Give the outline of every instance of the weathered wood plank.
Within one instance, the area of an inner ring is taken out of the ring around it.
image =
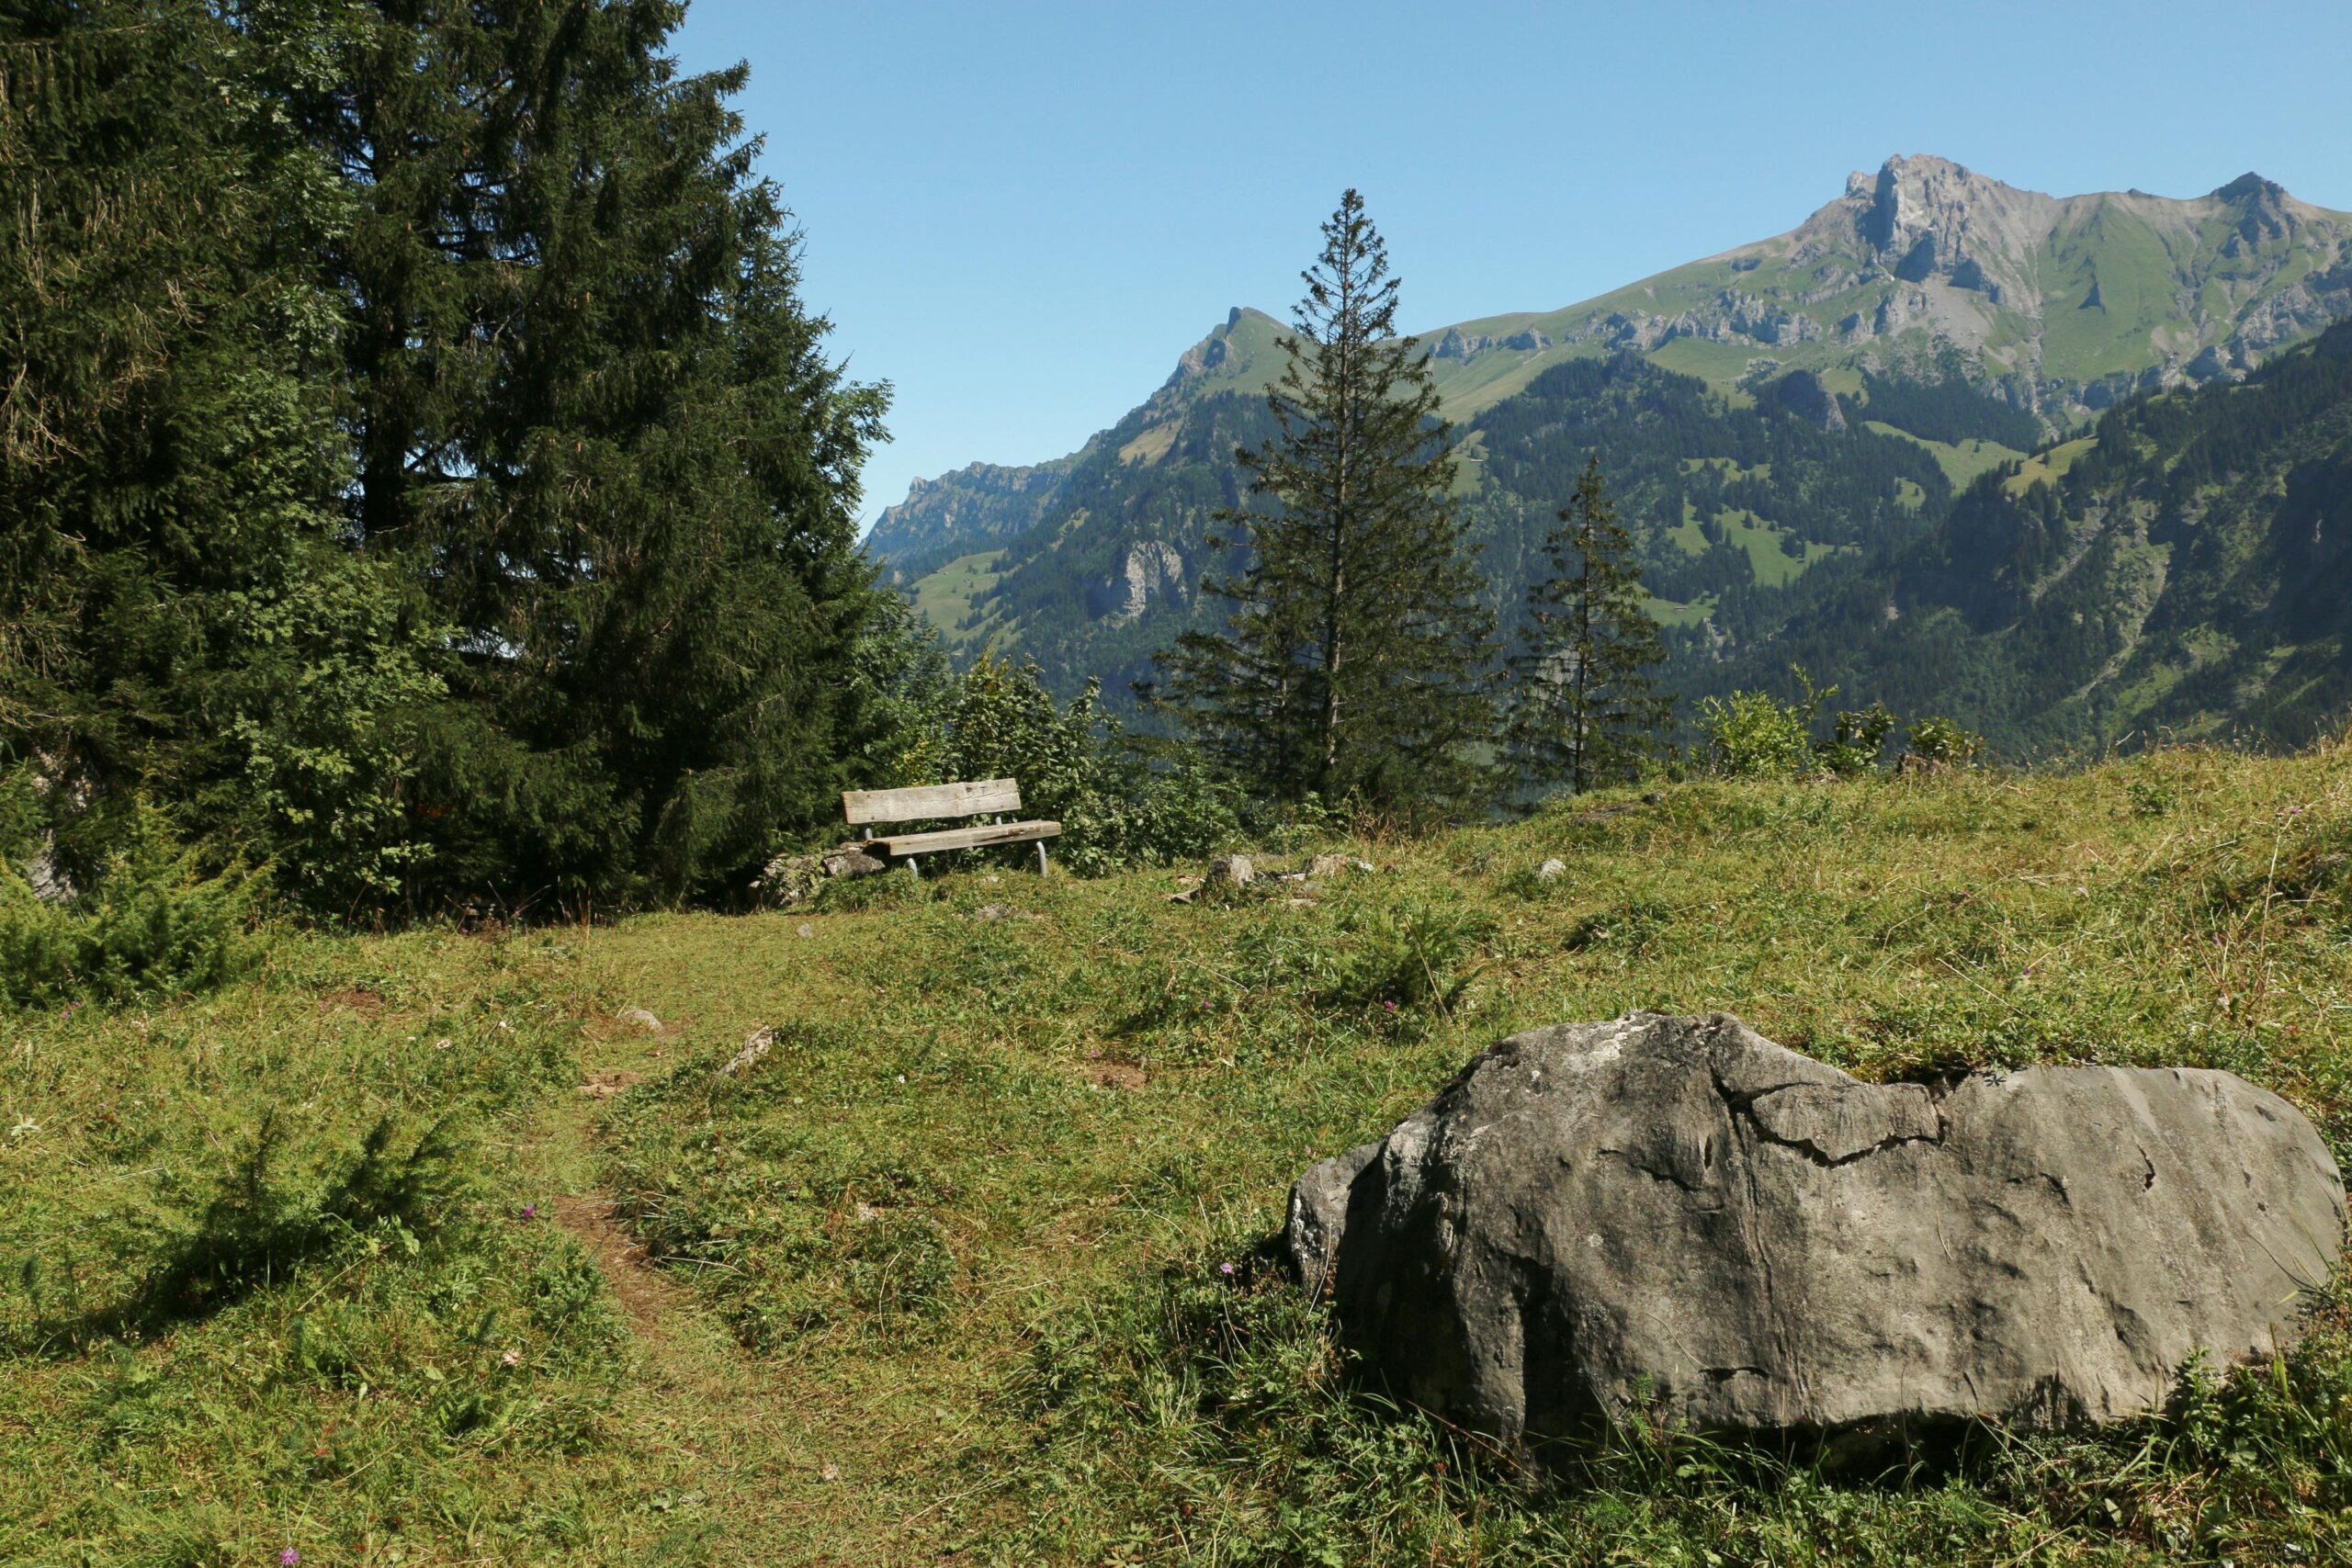
[[[861,842],[858,846],[870,852],[877,850],[891,856],[903,856],[1051,838],[1061,833],[1061,824],[1048,820],[1035,820],[878,838]]]
[[[934,819],[1021,810],[1021,799],[1017,780],[1004,779],[960,782],[891,790],[842,792],[844,820],[850,825]]]

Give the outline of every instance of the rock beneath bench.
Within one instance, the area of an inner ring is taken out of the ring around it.
[[[845,845],[832,851],[816,853],[777,855],[768,863],[752,886],[763,907],[786,908],[813,899],[829,879],[881,874],[888,870],[888,862],[854,845]]]
[[[1869,1084],[1764,1039],[1727,1014],[1682,1019],[1639,1012],[1613,1021],[1539,1029],[1500,1042],[1381,1140],[1311,1168],[1293,1190],[1286,1244],[1306,1288],[1331,1295],[1343,1334],[1401,1396],[1490,1435],[1568,1434],[1640,1405],[1700,1429],[1761,1434],[1914,1430],[1977,1416],[2046,1429],[2124,1420],[2162,1407],[2192,1351],[2226,1364],[2266,1356],[2295,1338],[2304,1295],[2325,1282],[2345,1238],[2345,1193],[2336,1166],[2307,1120],[2283,1099],[2222,1071],[2083,1066],[1977,1074],[1940,1085]]]

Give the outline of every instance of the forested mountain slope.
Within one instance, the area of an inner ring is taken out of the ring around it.
[[[2352,705],[2352,322],[2269,363],[2242,384],[2157,395],[2109,411],[2093,434],[1986,475],[1966,489],[1933,532],[1879,573],[1855,576],[1797,616],[1779,637],[1725,666],[1725,672],[1761,676],[1794,657],[1899,708],[1943,707],[2025,753],[2166,732],[2302,744]]]

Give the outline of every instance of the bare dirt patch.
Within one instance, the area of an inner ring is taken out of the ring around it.
[[[583,1098],[601,1100],[614,1098],[629,1088],[645,1080],[645,1075],[628,1069],[589,1072],[579,1085],[577,1092]]]
[[[636,1331],[643,1337],[659,1334],[665,1314],[676,1307],[675,1288],[657,1274],[641,1245],[631,1237],[620,1223],[611,1198],[600,1192],[560,1197],[554,1203],[556,1220],[589,1248]]]
[[[1133,1064],[1114,1062],[1094,1062],[1088,1065],[1086,1074],[1088,1080],[1101,1088],[1126,1090],[1141,1089],[1148,1083],[1148,1075],[1143,1067]]]

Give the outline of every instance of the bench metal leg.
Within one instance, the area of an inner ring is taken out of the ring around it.
[[[911,877],[919,881],[920,874],[917,864],[917,858],[911,854],[905,858],[905,864]]]
[[[1048,864],[1046,842],[1041,839],[1036,844],[1039,875],[1044,876],[1047,874]]]

